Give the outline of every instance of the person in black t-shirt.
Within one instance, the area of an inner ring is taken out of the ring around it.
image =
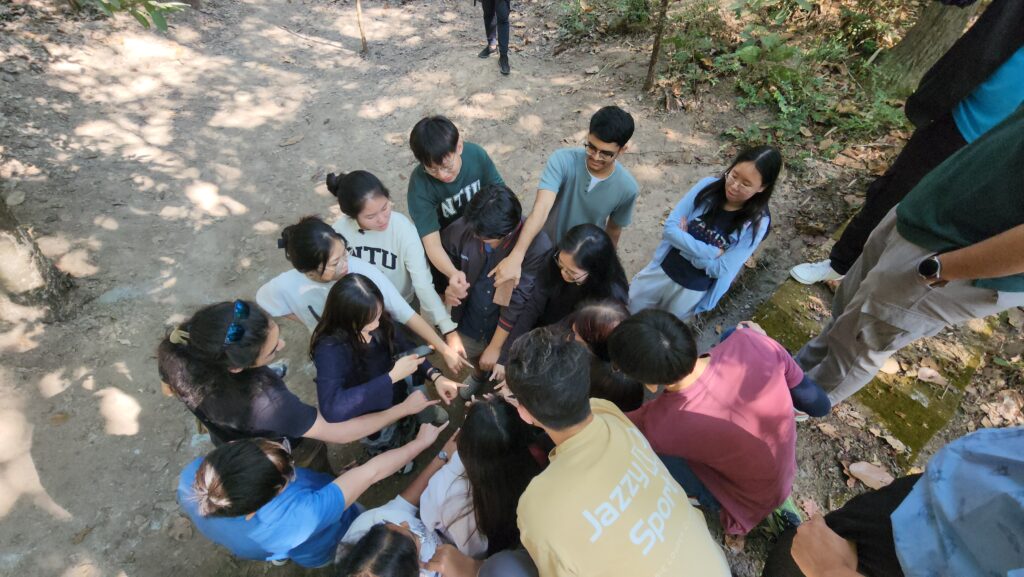
[[[411,395],[403,402],[389,409],[334,424],[328,423],[315,408],[300,401],[275,372],[266,366],[285,345],[278,326],[260,307],[249,301],[237,300],[210,305],[199,310],[162,340],[157,351],[159,372],[165,389],[182,401],[208,430],[214,445],[219,445],[238,439],[263,437],[274,439],[288,438],[294,445],[304,438],[336,443],[348,443],[373,433],[405,416],[415,414],[438,401],[428,401],[420,391]],[[315,455],[307,447],[303,454]]]

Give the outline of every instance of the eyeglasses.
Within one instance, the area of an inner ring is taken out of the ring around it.
[[[443,174],[448,174],[454,171],[457,160],[457,156],[453,153],[448,156],[445,161],[439,165],[429,166],[424,165],[424,169],[429,175],[437,177]]]
[[[757,190],[754,186],[747,185],[740,182],[737,177],[734,169],[730,169],[726,174],[726,179],[733,182],[736,187],[746,192],[753,192]]]
[[[561,261],[559,259],[560,251],[556,251],[553,255],[553,260],[560,271],[566,276],[571,279],[571,282],[578,284],[582,284],[582,281],[587,277],[589,273],[585,271],[575,276],[572,271],[562,265]]]
[[[600,149],[595,146],[588,140],[584,141],[583,145],[588,156],[606,161],[611,160],[619,153]]]
[[[228,327],[224,343],[225,345],[239,342],[245,336],[245,328],[238,322],[248,319],[250,315],[250,308],[248,304],[241,300],[235,300],[233,306],[233,321]]]

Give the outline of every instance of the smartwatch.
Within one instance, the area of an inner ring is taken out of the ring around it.
[[[941,280],[941,262],[937,253],[924,259],[918,264],[917,271],[922,280],[930,283]]]
[[[449,460],[449,456],[447,452],[443,450],[442,450],[437,454],[437,458],[441,460],[442,462],[447,463]]]

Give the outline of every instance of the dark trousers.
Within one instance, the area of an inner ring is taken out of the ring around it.
[[[510,0],[481,0],[483,11],[483,16],[488,44],[493,46],[496,40],[499,47],[500,54],[504,55],[508,53],[509,31]]]
[[[893,533],[890,517],[912,490],[920,475],[913,475],[900,478],[882,489],[865,493],[853,498],[841,508],[826,515],[825,520],[828,526],[839,535],[855,544],[858,558],[858,572],[868,577],[903,577],[904,573],[896,555]],[[793,559],[791,553],[792,541],[797,529],[790,529],[783,533],[770,553],[761,577],[805,577]]]
[[[918,183],[925,175],[967,144],[956,125],[950,112],[930,124],[916,130],[888,170],[868,186],[865,203],[848,225],[830,252],[831,267],[837,272],[845,275],[860,255],[869,236],[889,211],[901,201]]]

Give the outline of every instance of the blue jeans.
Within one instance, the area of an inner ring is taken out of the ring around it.
[[[714,496],[692,471],[684,458],[666,455],[658,455],[668,470],[671,476],[681,485],[688,497],[695,498],[700,504],[701,508],[713,513],[720,511],[721,505]]]

